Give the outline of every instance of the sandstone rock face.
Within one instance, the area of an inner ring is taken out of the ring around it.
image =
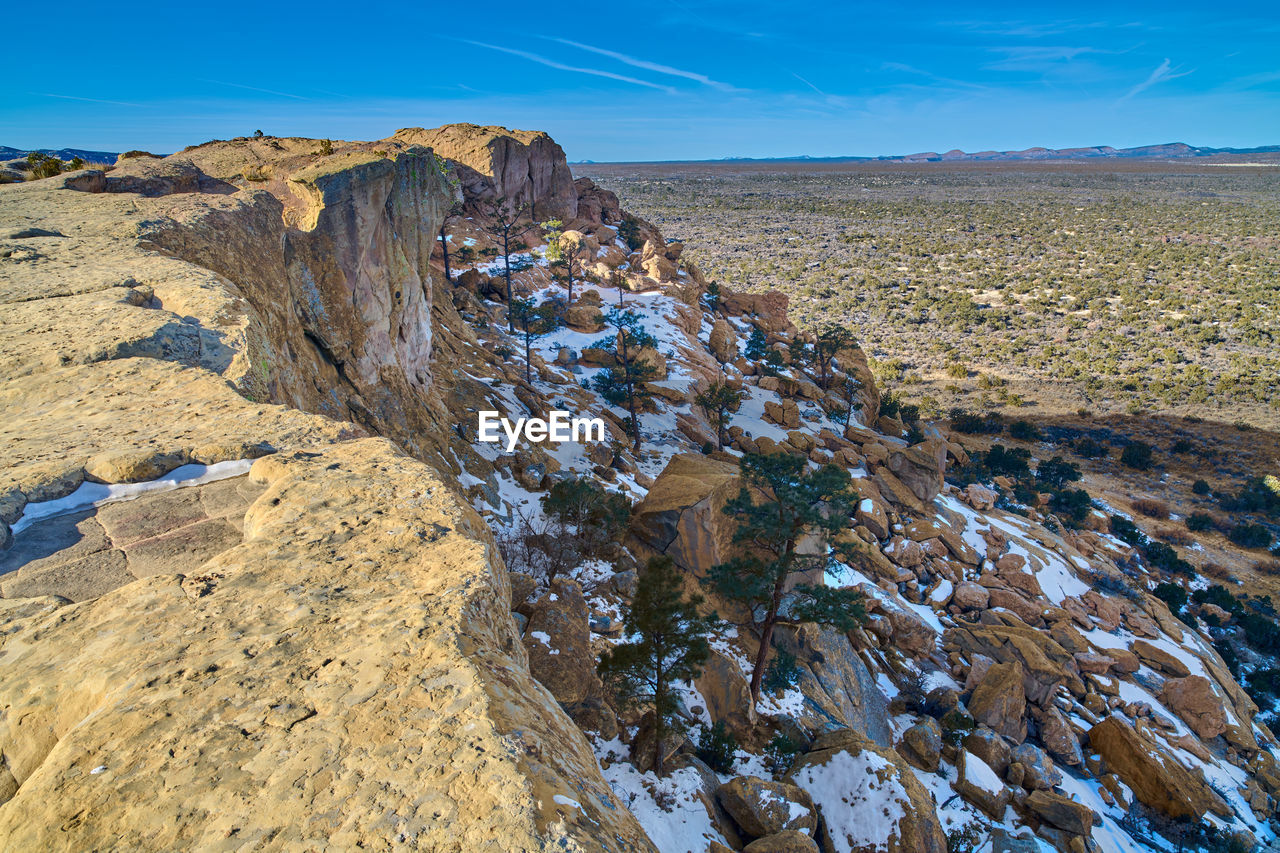
[[[103,848],[126,836],[137,849],[191,849],[219,845],[231,834],[286,848],[322,843],[350,848],[385,844],[387,809],[395,810],[400,832],[423,849],[529,850],[560,843],[596,850],[651,849],[645,836],[603,780],[580,733],[529,674],[506,607],[509,591],[482,523],[432,472],[379,438],[261,459],[251,474],[267,491],[248,508],[244,541],[204,564],[201,577],[160,573],[83,604],[32,613],[1,638],[6,663],[0,702],[15,710],[0,723],[0,747],[19,786],[0,811],[0,835],[12,849]],[[555,805],[555,793],[573,797],[583,811]],[[93,808],[94,821],[75,819],[84,808]]]
[[[1176,714],[1202,739],[1209,739],[1224,733],[1227,729],[1228,723],[1223,699],[1217,695],[1211,682],[1202,676],[1192,675],[1187,677],[1167,679],[1159,696],[1160,701]]]
[[[227,194],[190,193],[164,199],[164,215],[148,221],[139,237],[234,283],[242,300],[235,313],[249,318],[251,331],[228,369],[249,396],[362,424],[367,430],[391,437],[411,452],[420,452],[421,434],[435,432],[431,422],[430,373],[433,304],[429,268],[431,244],[424,239],[404,241],[398,235],[436,228],[452,198],[430,152],[422,148],[405,148],[390,159],[368,150],[321,158],[284,158],[275,164],[277,174],[288,179],[288,189]],[[174,156],[214,172],[227,171],[226,161],[238,153],[231,142]]]
[[[0,281],[0,398],[0,512],[9,528],[31,503],[65,497],[86,480],[144,479],[182,459],[207,464],[258,456],[250,490],[232,495],[245,480],[168,493],[148,511],[145,500],[109,505],[71,522],[77,543],[50,554],[70,566],[74,546],[150,568],[82,595],[0,601],[5,675],[0,681],[0,747],[11,784],[1,784],[0,838],[7,849],[105,849],[126,838],[134,850],[206,849],[230,843],[286,849],[339,848],[652,850],[647,837],[603,779],[583,735],[532,675],[510,611],[506,574],[486,526],[433,467],[456,474],[448,398],[460,380],[434,368],[445,355],[486,362],[449,298],[439,299],[428,259],[441,216],[454,201],[430,151],[401,142],[339,143],[326,155],[314,139],[214,142],[169,158],[127,162],[101,182],[65,189],[55,180],[0,188],[0,223],[22,222],[66,237],[36,237],[41,264],[5,263]],[[186,535],[214,520],[235,537]],[[56,582],[94,576],[79,569]]]
[[[887,702],[876,681],[845,635],[832,628],[813,625],[804,625],[797,628],[781,626],[775,631],[774,642],[776,647],[794,654],[801,673],[796,687],[805,697],[804,707],[795,723],[808,732],[815,733],[829,729],[833,724],[857,730],[880,746],[892,746],[892,734],[888,724]]]
[[[40,521],[25,529],[12,547],[0,553],[0,590],[6,598],[55,595],[79,602],[97,597],[138,578],[170,573],[199,574],[199,567],[209,559],[241,542],[245,509],[262,490],[243,476],[208,484],[155,494]]]
[[[1199,820],[1209,811],[1222,816],[1230,815],[1230,808],[1205,782],[1185,769],[1173,755],[1152,740],[1141,735],[1127,722],[1112,714],[1089,730],[1090,747],[1103,756],[1109,770],[1130,788],[1142,803],[1172,818],[1184,817]]]
[[[670,556],[677,565],[700,578],[713,566],[727,560],[731,546],[732,528],[722,509],[726,502],[738,493],[739,483],[737,466],[697,454],[681,454],[673,457],[633,513],[631,534],[641,545],[655,553]]]
[[[819,840],[823,850],[856,853],[946,853],[947,844],[929,795],[910,769],[893,750],[877,746],[851,730],[838,730],[819,737],[789,775],[796,784],[808,791],[821,817],[825,837]]]
[[[578,192],[561,148],[544,132],[509,130],[499,127],[484,127],[468,124],[453,124],[434,129],[408,128],[397,131],[393,139],[407,145],[421,145],[432,149],[440,156],[460,166],[457,170],[466,197],[491,201],[502,197],[515,204],[534,204],[532,221],[558,219],[567,224],[578,217]]]

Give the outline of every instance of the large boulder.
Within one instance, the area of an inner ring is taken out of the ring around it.
[[[706,708],[713,722],[721,723],[741,741],[749,740],[758,721],[751,695],[749,682],[736,661],[713,649],[699,676],[694,683],[706,703]]]
[[[599,692],[600,684],[595,671],[595,659],[590,647],[589,609],[578,582],[558,576],[551,583],[549,591],[529,608],[529,619],[523,640],[528,655],[530,672],[548,689],[562,705],[574,705]]]
[[[1212,682],[1202,676],[1192,675],[1184,678],[1170,678],[1166,680],[1158,699],[1167,707],[1176,714],[1202,739],[1209,739],[1222,734],[1227,730],[1228,721],[1223,698],[1218,695]]]
[[[778,833],[752,841],[743,848],[743,853],[819,853],[819,848],[809,833],[794,830],[785,830]]]
[[[897,748],[898,752],[907,762],[920,769],[929,772],[937,772],[941,756],[942,744],[941,730],[937,721],[930,717],[924,717],[905,731]]]
[[[800,677],[795,686],[805,700],[793,721],[807,732],[816,733],[836,726],[856,729],[881,746],[891,746],[893,736],[889,725],[888,702],[872,675],[846,636],[833,628],[810,624],[798,627],[780,626],[774,633],[774,647],[795,655]]]
[[[678,566],[703,579],[711,567],[729,558],[733,530],[730,520],[723,512],[724,505],[740,491],[738,466],[698,454],[680,454],[673,457],[633,513],[630,535],[640,547],[650,553],[670,556]]]
[[[1008,663],[996,663],[990,666],[985,675],[974,690],[967,704],[968,710],[976,721],[985,725],[995,732],[1009,738],[1016,743],[1021,743],[1027,736],[1026,718],[1026,698],[1023,687],[1024,676],[1021,664],[1015,660]]]
[[[800,417],[797,403],[791,399],[785,399],[780,402],[769,400],[764,401],[764,420],[790,430],[798,429],[800,422]]]
[[[1062,775],[1045,751],[1030,743],[1023,743],[1013,748],[1011,755],[1011,762],[1023,766],[1022,786],[1029,791],[1036,790],[1049,790],[1062,782]]]
[[[710,350],[721,363],[733,362],[738,356],[738,342],[736,333],[730,323],[723,318],[718,318],[711,331],[708,344]]]
[[[966,736],[963,743],[965,748],[979,758],[996,773],[1003,777],[1011,762],[1011,750],[1009,744],[998,734],[988,729],[977,729]]]
[[[906,448],[891,450],[886,464],[900,482],[906,485],[921,503],[927,505],[941,492],[946,464],[946,444],[936,439],[931,439]]]
[[[1186,662],[1176,655],[1161,647],[1141,639],[1137,639],[1132,645],[1132,650],[1142,662],[1163,674],[1175,678],[1184,678],[1190,675],[1191,671]]]
[[[1092,727],[1088,734],[1090,747],[1102,756],[1109,770],[1131,789],[1137,799],[1145,805],[1169,817],[1200,820],[1207,811],[1228,818],[1232,813],[1230,807],[1208,785],[1202,776],[1194,775],[1170,752],[1154,740],[1141,734],[1128,722],[1113,714]]]
[[[1040,730],[1040,740],[1055,759],[1069,766],[1077,766],[1083,762],[1083,754],[1076,732],[1059,709],[1052,707],[1037,714]]]
[[[915,659],[924,659],[935,653],[937,649],[938,634],[932,625],[923,618],[919,613],[888,597],[872,593],[867,596],[867,611],[874,618],[884,618],[889,622],[891,639],[895,648]]]
[[[717,793],[719,802],[735,821],[745,837],[760,838],[787,830],[795,830],[812,834],[816,828],[817,822],[810,796],[805,790],[792,784],[769,781],[753,776],[738,776],[721,785]]]
[[[930,794],[895,750],[880,747],[853,730],[837,730],[819,736],[789,774],[789,778],[809,793],[821,818],[819,842],[824,853],[947,853],[947,844]]]
[[[1026,800],[1026,807],[1043,822],[1073,835],[1088,836],[1092,831],[1094,816],[1090,808],[1065,796],[1047,791],[1038,790],[1031,793]]]
[[[953,785],[956,792],[966,801],[978,808],[994,820],[1001,821],[1012,798],[1012,791],[1002,782],[1000,777],[993,768],[976,755],[966,751],[962,753],[961,758],[957,763],[958,771],[957,781]]]

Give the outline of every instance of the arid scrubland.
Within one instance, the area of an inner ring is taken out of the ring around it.
[[[1090,410],[1099,414],[1159,412],[1271,428],[1280,427],[1280,305],[1280,168],[1156,162],[1008,164],[730,163],[589,165],[576,168],[619,193],[625,203],[678,239],[710,278],[736,288],[778,288],[793,296],[792,313],[803,328],[836,323],[851,327],[874,359],[879,381],[932,415],[957,406],[1021,416]]]

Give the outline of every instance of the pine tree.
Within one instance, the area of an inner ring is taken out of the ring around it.
[[[760,361],[765,358],[769,350],[767,337],[763,330],[758,327],[753,327],[751,331],[744,349],[744,356],[751,361]]]
[[[575,265],[577,261],[577,246],[567,246],[563,240],[563,223],[559,220],[549,220],[540,224],[546,232],[547,246],[545,254],[553,280],[567,288],[566,309],[572,305],[575,279]]]
[[[444,277],[447,282],[452,282],[448,228],[449,222],[459,215],[461,208],[461,204],[455,204],[447,210],[441,221],[438,236],[441,247]],[[456,182],[451,173],[447,173],[452,184]]]
[[[857,392],[861,389],[861,382],[852,376],[845,376],[837,387],[840,398],[844,403],[843,407],[831,410],[827,412],[829,418],[835,422],[846,425],[852,421],[854,412],[861,410],[863,403],[856,399]]]
[[[514,268],[511,260],[512,244],[536,226],[528,216],[529,211],[527,205],[512,206],[505,197],[499,197],[488,204],[486,214],[491,222],[491,232],[501,241],[497,253],[504,259],[504,274],[507,304],[512,305],[513,295],[511,275],[522,268],[518,265]],[[515,334],[515,318],[509,311],[509,332]]]
[[[637,591],[631,603],[623,606],[623,619],[630,641],[618,645],[602,656],[599,666],[601,677],[614,688],[621,703],[628,706],[651,705],[654,716],[655,730],[654,764],[651,769],[660,776],[665,775],[662,741],[684,729],[683,721],[678,715],[678,698],[673,688],[677,682],[689,682],[697,678],[710,653],[706,635],[715,627],[715,618],[698,616],[697,609],[702,600],[700,596],[685,597],[682,576],[669,557],[657,557],[650,560],[638,580]]]
[[[747,395],[744,391],[727,383],[722,379],[713,383],[695,397],[695,405],[702,409],[716,429],[718,449],[723,449],[725,432],[733,413],[737,412]]]
[[[806,535],[817,534],[834,546],[835,535],[848,527],[858,497],[851,487],[848,471],[830,464],[811,471],[804,456],[783,453],[745,455],[739,461],[744,484],[738,495],[726,504],[724,511],[738,522],[732,541],[743,548],[743,554],[711,568],[706,582],[720,595],[746,605],[759,632],[760,645],[752,673],[751,693],[758,700],[774,628],[778,624],[820,623],[849,631],[864,618],[861,594],[853,589],[801,584],[786,592],[787,581],[794,573],[828,569],[837,557],[852,557],[843,546],[833,548],[836,553],[800,554],[797,549]],[[784,611],[784,594],[791,597]]]
[[[592,385],[610,404],[627,406],[629,414],[629,426],[633,439],[633,449],[638,452],[641,446],[639,406],[653,394],[645,384],[656,376],[656,369],[650,364],[638,361],[639,353],[646,347],[656,347],[657,340],[642,327],[640,316],[636,311],[619,307],[610,310],[604,318],[605,322],[616,330],[616,335],[597,343],[597,347],[613,355],[616,363],[595,376]]]
[[[593,556],[599,555],[607,543],[619,540],[626,530],[631,517],[632,507],[625,495],[604,489],[593,479],[586,477],[570,477],[555,482],[541,500],[544,512],[564,527],[570,528],[585,554]]]
[[[818,370],[818,384],[824,390],[828,388],[833,362],[838,353],[855,345],[856,341],[852,333],[845,328],[831,326],[819,332],[815,338],[812,349],[811,362]]]
[[[555,303],[549,302],[538,304],[530,299],[519,298],[510,302],[508,312],[513,329],[518,327],[525,348],[525,377],[527,382],[531,382],[531,358],[533,341],[556,329],[558,314]]]

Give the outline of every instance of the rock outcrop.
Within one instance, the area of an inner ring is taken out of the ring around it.
[[[1143,804],[1171,818],[1201,819],[1208,811],[1223,816],[1230,815],[1230,808],[1202,779],[1194,776],[1165,748],[1138,733],[1133,726],[1118,716],[1111,715],[1089,730],[1089,746],[1103,757],[1109,770],[1130,788]]]
[[[526,205],[532,207],[533,221],[558,219],[567,224],[578,218],[578,191],[561,147],[545,132],[511,130],[494,126],[482,127],[470,124],[454,124],[432,129],[408,128],[399,130],[392,139],[403,144],[424,146],[454,164],[466,199],[471,206],[504,198],[513,206]]]
[[[430,150],[394,140],[323,147],[313,139],[216,142],[168,158],[131,160],[99,181],[50,179],[0,190],[0,221],[61,235],[25,238],[37,264],[4,259],[0,320],[2,509],[6,533],[30,505],[67,496],[90,477],[128,481],[186,461],[207,464],[262,456],[251,471],[255,489],[228,503],[170,491],[162,517],[189,522],[240,512],[237,537],[192,548],[153,547],[146,576],[87,590],[77,605],[60,598],[4,599],[1,753],[6,767],[0,830],[4,849],[103,848],[127,836],[133,849],[198,848],[225,845],[383,847],[390,843],[421,849],[653,849],[643,830],[604,781],[583,734],[533,676],[509,611],[506,573],[485,523],[458,497],[444,450],[454,438],[444,398],[458,393],[457,380],[436,365],[460,354],[485,364],[429,266],[432,239],[453,198]],[[158,533],[142,504],[101,507],[94,521],[125,552]]]

